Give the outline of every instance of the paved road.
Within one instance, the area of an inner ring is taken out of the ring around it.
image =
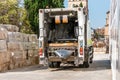
[[[49,69],[45,67],[41,67],[40,65],[34,66],[29,67],[25,68],[12,70],[8,72],[0,73],[0,80],[111,80],[111,72],[109,58],[108,54],[95,54],[94,56],[94,60],[93,64],[90,65],[90,68],[75,68],[71,66],[67,66],[67,67],[65,66],[58,69]]]

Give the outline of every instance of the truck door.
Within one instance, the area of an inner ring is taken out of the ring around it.
[[[44,11],[45,10],[41,9],[39,11],[39,55],[40,59],[43,59],[45,57],[44,52]]]
[[[78,22],[79,30],[78,43],[78,54],[79,52],[78,57],[81,57],[84,61],[84,50],[85,42],[84,35],[85,37],[84,32],[84,28],[85,20],[85,16],[83,12],[83,9],[82,8],[78,8],[78,14],[77,12],[78,16]]]

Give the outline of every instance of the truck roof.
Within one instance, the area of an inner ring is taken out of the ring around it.
[[[82,7],[78,7],[76,8],[55,8],[43,9],[39,9],[39,11],[44,10],[46,12],[52,12],[65,11],[74,11],[83,10],[83,8]]]
[[[48,13],[49,13],[50,18],[51,17],[55,17],[57,15],[67,15],[73,17],[72,16],[75,16],[76,16],[77,11],[82,11],[83,13],[84,8],[80,7],[76,7],[78,8],[55,8],[43,9],[39,9],[39,12]],[[71,16],[71,15],[69,14],[73,14]]]

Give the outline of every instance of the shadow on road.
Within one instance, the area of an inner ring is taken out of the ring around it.
[[[110,65],[110,61],[108,60],[97,60],[95,61],[91,64],[89,68],[83,68],[81,65],[81,67],[67,66],[61,66],[60,68],[54,69],[54,68],[50,70],[53,71],[59,71],[64,70],[68,71],[66,70],[70,71],[68,70],[77,71],[93,71],[102,70],[111,69]]]
[[[41,70],[39,71],[44,70],[42,71],[47,70],[51,72],[60,71],[64,71],[62,70],[67,71],[91,71],[104,70],[111,69],[110,65],[110,61],[108,60],[96,60],[94,61],[93,61],[92,65],[91,63],[89,68],[84,68],[81,66],[82,67],[69,66],[65,65],[64,67],[64,65],[59,68],[49,68],[46,66],[47,67],[39,65],[33,66],[22,68],[12,70],[6,71],[9,72],[24,72],[33,71],[37,71]]]

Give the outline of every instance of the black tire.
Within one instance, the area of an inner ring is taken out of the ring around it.
[[[57,68],[60,68],[60,64],[62,63],[58,62],[57,63]]]
[[[84,62],[83,65],[84,68],[89,68],[89,63],[88,62]]]
[[[53,62],[49,62],[48,65],[50,68],[54,68]]]
[[[92,59],[90,62],[91,63],[93,63]]]
[[[93,58],[90,58],[90,59],[89,63],[92,64],[93,62]]]
[[[79,67],[80,68],[84,68],[82,64],[79,64],[78,68]]]
[[[54,69],[55,68],[57,68],[57,62],[53,62]]]
[[[55,68],[59,68],[60,66],[60,62],[55,62],[53,63],[54,67]]]

